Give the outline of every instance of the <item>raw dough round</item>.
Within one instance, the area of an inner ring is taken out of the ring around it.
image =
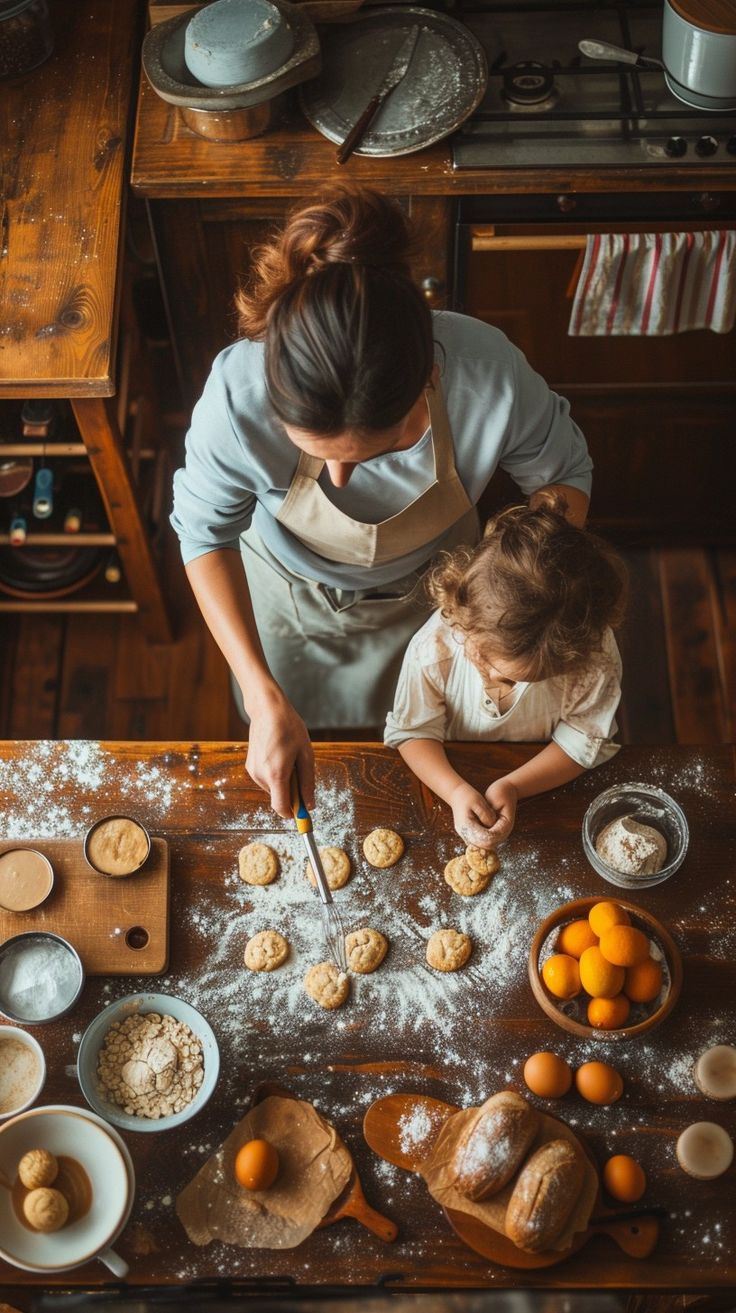
[[[483,891],[487,886],[491,878],[489,874],[483,874],[469,864],[465,856],[461,855],[453,858],[447,863],[444,873],[445,882],[457,893],[464,896],[473,896]]]
[[[363,852],[366,859],[372,866],[381,869],[388,868],[396,864],[405,851],[404,839],[396,832],[390,829],[378,828],[367,835],[363,843]]]
[[[31,1190],[23,1202],[23,1213],[30,1226],[37,1231],[45,1233],[55,1232],[63,1227],[67,1220],[69,1212],[69,1205],[64,1195],[56,1189],[44,1187]]]
[[[332,962],[323,962],[311,967],[304,978],[304,988],[311,998],[322,1007],[328,1010],[336,1009],[344,1003],[349,993],[349,976],[339,971],[338,967]]]
[[[279,861],[276,852],[266,844],[256,842],[244,846],[240,851],[238,857],[240,878],[248,884],[258,886],[266,886],[275,880],[279,872]]]
[[[22,1184],[29,1190],[51,1185],[58,1175],[58,1163],[56,1157],[46,1149],[33,1149],[24,1154],[20,1161],[18,1168],[18,1175]]]
[[[348,855],[343,849],[336,847],[319,847],[318,851],[320,855],[328,886],[332,890],[340,889],[348,882],[351,871],[351,863]],[[309,860],[305,868],[305,872],[312,886],[316,888],[316,880]]]
[[[694,1069],[694,1079],[697,1086],[706,1097],[722,1101],[730,1100],[736,1097],[736,1048],[730,1045],[717,1045],[705,1051],[698,1060]]]
[[[276,931],[270,929],[259,932],[246,943],[244,955],[244,960],[246,967],[255,972],[271,972],[281,966],[288,956],[289,952],[289,945],[286,939]]]
[[[729,1167],[733,1158],[734,1146],[730,1136],[725,1129],[718,1124],[704,1121],[691,1124],[681,1134],[676,1145],[676,1153],[679,1164],[689,1175],[701,1180],[710,1180],[722,1175]]]
[[[653,827],[639,822],[631,816],[625,816],[616,819],[605,826],[596,839],[595,846],[598,856],[613,870],[622,874],[645,875],[657,873],[665,865],[667,857],[667,843],[660,831]]]
[[[384,936],[376,930],[371,928],[363,928],[347,934],[345,942],[346,946],[347,964],[350,971],[359,974],[369,974],[376,970],[384,959],[388,949],[388,942]]]
[[[85,849],[88,860],[97,871],[110,876],[123,876],[133,874],[144,864],[150,851],[150,840],[147,832],[141,824],[131,818],[118,816],[104,819],[91,829],[86,840]]]
[[[497,853],[494,849],[488,850],[479,848],[473,845],[468,845],[465,854],[466,861],[471,868],[479,874],[491,877],[497,873],[500,867],[500,861]]]
[[[442,928],[433,933],[427,943],[426,958],[429,965],[437,970],[445,972],[452,972],[461,968],[469,959],[472,949],[472,941],[469,936],[452,928]]]

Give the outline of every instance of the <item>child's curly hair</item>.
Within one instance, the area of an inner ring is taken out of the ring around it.
[[[426,587],[430,597],[448,623],[473,639],[481,656],[500,657],[523,668],[525,680],[536,681],[566,672],[588,659],[600,647],[605,628],[619,626],[626,605],[627,577],[624,562],[608,544],[585,530],[573,526],[564,517],[565,499],[550,494],[539,507],[511,506],[488,522],[482,542],[473,550],[459,549],[447,555],[429,574]]]

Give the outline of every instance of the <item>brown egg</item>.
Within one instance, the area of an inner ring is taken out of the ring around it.
[[[642,1196],[646,1188],[646,1176],[640,1164],[628,1155],[614,1155],[604,1164],[603,1175],[604,1185],[612,1197],[621,1202],[632,1203],[638,1201]]]
[[[262,1139],[256,1139],[248,1142],[241,1146],[236,1155],[234,1165],[234,1175],[240,1185],[250,1190],[268,1190],[275,1180],[279,1169],[279,1154],[272,1144]]]
[[[530,1056],[525,1063],[523,1074],[525,1082],[532,1092],[542,1098],[558,1098],[567,1093],[572,1083],[572,1072],[568,1064],[554,1053],[542,1050]]]
[[[582,1065],[577,1071],[575,1077],[575,1083],[578,1091],[583,1098],[592,1103],[602,1105],[614,1103],[620,1098],[623,1091],[623,1079],[617,1071],[606,1063],[596,1061],[592,1061]]]

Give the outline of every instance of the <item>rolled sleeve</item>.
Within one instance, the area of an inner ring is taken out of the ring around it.
[[[599,659],[581,673],[569,677],[564,690],[561,716],[552,733],[552,738],[573,761],[586,768],[598,766],[615,755],[620,746],[612,741],[618,729],[615,717],[621,694],[621,660],[613,635],[609,629],[605,635]]]
[[[543,378],[532,369],[521,352],[511,346],[511,363],[514,374],[517,403],[512,411],[500,466],[512,477],[526,496],[549,484],[562,484],[574,487],[589,495],[591,490],[593,465],[584,436],[571,417],[568,401],[550,390]]]

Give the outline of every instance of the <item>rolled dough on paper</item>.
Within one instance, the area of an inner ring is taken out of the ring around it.
[[[191,1242],[203,1246],[214,1240],[247,1248],[285,1249],[297,1246],[314,1230],[348,1182],[353,1168],[352,1157],[333,1127],[320,1116],[311,1104],[294,1098],[270,1096],[252,1108],[176,1199],[176,1212]],[[279,1152],[280,1166],[276,1182],[268,1191],[249,1191],[235,1181],[233,1166],[238,1149],[250,1139],[267,1139]]]
[[[457,1143],[468,1125],[477,1118],[480,1109],[473,1107],[456,1113],[443,1125],[430,1157],[419,1169],[433,1197],[444,1207],[474,1216],[490,1228],[505,1236],[505,1212],[519,1173],[496,1194],[484,1201],[472,1201],[455,1189],[452,1162]],[[587,1227],[597,1197],[599,1185],[598,1175],[588,1156],[583,1152],[586,1169],[582,1188],[576,1204],[564,1229],[553,1248],[560,1251],[569,1248],[575,1235]],[[529,1151],[528,1157],[544,1144],[553,1139],[567,1139],[581,1146],[572,1129],[541,1112],[541,1127]]]

